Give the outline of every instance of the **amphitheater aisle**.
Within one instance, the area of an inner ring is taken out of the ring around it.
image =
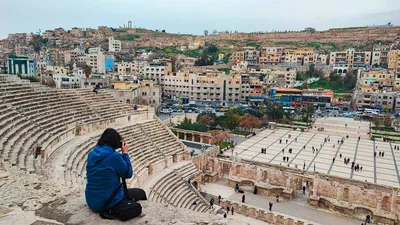
[[[273,206],[272,211],[278,213],[282,215],[287,215],[293,218],[295,217],[304,221],[308,221],[315,225],[321,224],[326,225],[359,225],[360,221],[350,218],[342,216],[329,213],[324,211],[318,210],[293,202],[282,200],[281,199],[280,203],[276,203],[276,199],[272,197],[267,197],[259,195],[254,195],[253,193],[245,192],[246,200],[246,204],[262,208],[267,210],[270,201],[274,203]],[[221,195],[223,198],[241,202],[242,197],[242,193],[235,193],[233,189],[227,186],[223,185],[219,182],[220,183],[206,183],[205,185],[201,185],[201,190],[205,192],[216,196]]]

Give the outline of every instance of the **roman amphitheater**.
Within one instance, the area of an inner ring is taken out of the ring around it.
[[[131,105],[118,102],[105,89],[96,94],[88,89],[63,90],[50,88],[22,80],[14,76],[0,75],[0,224],[123,224],[118,221],[104,220],[87,208],[84,196],[87,154],[94,147],[103,130],[108,127],[116,128],[129,143],[129,152],[134,170],[134,177],[127,181],[130,187],[141,187],[147,192],[149,200],[141,203],[144,208],[144,216],[123,223],[128,224],[278,224],[286,225],[315,224],[361,224],[369,214],[377,224],[398,224],[400,212],[399,179],[397,167],[399,155],[393,144],[368,141],[365,136],[366,125],[351,120],[346,127],[333,120],[319,121],[315,125],[324,127],[324,132],[314,128],[304,133],[285,129],[267,129],[260,132],[254,137],[244,140],[233,149],[218,155],[220,150],[216,147],[194,156],[189,150],[154,113],[151,108],[141,107],[134,111]],[[363,167],[362,171],[352,171],[349,165],[343,163],[343,157]],[[223,218],[226,207],[235,208],[235,213]],[[373,157],[374,150],[386,152],[384,157]],[[213,197],[218,204],[213,208],[209,208],[209,200]],[[275,203],[271,211],[267,210],[269,201]],[[275,195],[280,195],[280,203],[275,202]],[[244,192],[247,202],[240,202]],[[260,148],[266,148],[266,154],[261,154]],[[239,185],[239,192],[234,191],[235,184]],[[218,203],[218,195],[223,197]],[[290,158],[284,162],[282,157]],[[189,178],[192,185],[187,185]],[[313,152],[312,147],[319,150]],[[303,194],[303,186],[307,187]]]

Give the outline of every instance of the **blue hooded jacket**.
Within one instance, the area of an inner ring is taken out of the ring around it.
[[[131,162],[128,154],[122,154],[115,151],[112,147],[105,145],[101,146],[97,145],[89,154],[86,168],[87,172],[87,181],[85,193],[86,201],[88,205],[92,210],[101,211],[105,203],[121,183],[120,178],[125,178],[123,179],[131,178],[133,174]],[[109,209],[123,199],[124,195],[124,191],[122,187],[105,210]]]

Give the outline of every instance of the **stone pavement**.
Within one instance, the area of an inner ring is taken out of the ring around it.
[[[358,225],[362,223],[357,220],[350,218],[334,214],[329,213],[324,211],[314,209],[294,203],[280,200],[278,204],[275,198],[262,196],[251,193],[246,192],[245,195],[246,199],[245,203],[269,210],[269,201],[273,202],[272,213],[276,212],[281,214],[285,214],[290,216],[309,221],[314,224],[333,225]],[[234,193],[229,199],[237,201],[241,201],[242,195],[241,193]]]
[[[246,202],[244,203],[254,206],[268,210],[269,206],[268,205],[270,201],[274,203],[272,212],[275,212],[285,216],[298,219],[309,222],[314,224],[333,225],[355,225],[361,224],[360,221],[340,215],[333,214],[323,211],[314,209],[307,206],[306,198],[301,198],[301,195],[298,201],[286,201],[281,199],[280,203],[276,203],[276,199],[273,197],[267,197],[259,195],[255,195],[249,192],[245,192]],[[241,202],[242,197],[242,193],[235,193],[233,189],[224,185],[220,183],[206,183],[205,185],[201,185],[200,187],[202,191],[216,196],[221,195],[225,199],[229,199]]]
[[[326,131],[310,132],[302,132],[285,129],[265,130],[237,145],[231,155],[244,159],[281,165],[303,169],[307,171],[315,171],[336,176],[364,181],[396,187],[400,186],[400,177],[398,172],[395,172],[400,164],[400,150],[396,150],[394,144],[383,142],[367,140],[361,135],[360,141],[358,138],[358,132],[366,134],[366,130],[369,126],[369,122],[361,122],[346,118],[329,118],[324,120],[323,125]],[[355,171],[351,169],[352,162],[360,167],[360,171]],[[261,154],[261,148],[266,148],[266,154]],[[349,158],[349,164],[344,163],[345,158]],[[327,131],[326,127],[330,127],[334,131]],[[384,152],[384,156],[379,156],[379,152]],[[374,151],[378,152],[375,158]],[[347,137],[346,131],[350,137]],[[343,138],[343,144],[340,143]],[[345,134],[342,136],[337,134]]]

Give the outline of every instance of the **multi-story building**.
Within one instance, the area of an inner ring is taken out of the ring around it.
[[[260,55],[260,51],[259,51],[252,47],[246,47],[244,53],[244,61],[248,62],[250,64],[256,64],[258,63],[258,59]]]
[[[75,27],[71,29],[71,35],[74,37],[78,38],[82,38],[84,33],[83,32],[82,28],[79,28]]]
[[[179,55],[177,58],[176,64],[177,64],[183,67],[190,67],[195,66],[195,62],[199,59],[193,57],[189,57],[184,55]]]
[[[238,52],[233,52],[231,56],[231,60],[235,62],[240,62],[244,61],[244,51],[236,51]]]
[[[389,112],[392,112],[395,107],[396,109],[395,104],[397,99],[400,103],[400,99],[397,92],[370,92],[356,91],[353,96],[355,106],[358,108],[368,108],[377,109]]]
[[[387,66],[388,64],[388,59],[390,48],[390,46],[388,45],[374,45],[373,48],[372,56],[371,65],[376,66]]]
[[[54,31],[54,36],[59,37],[65,37],[63,36],[67,35],[67,33],[64,29],[60,27],[61,28],[56,28]]]
[[[112,35],[110,38],[109,36],[109,52],[120,52],[122,48],[122,46],[121,48],[122,44],[121,41],[117,40],[116,41]]]
[[[167,72],[165,76],[161,80],[163,95],[175,99],[177,98],[204,102],[212,102],[219,103],[223,105],[238,102],[248,102],[250,99],[251,90],[250,86],[251,82],[258,82],[253,80],[251,80],[248,74],[235,74],[231,76],[226,75],[218,71],[208,70],[200,74],[178,71],[180,72]]]
[[[298,89],[292,88],[272,88],[269,93],[270,99],[275,102],[280,103],[284,105],[289,105],[296,106],[301,105],[302,93],[302,91]]]
[[[43,32],[42,36],[44,37],[42,38],[50,38],[54,37],[54,31],[52,30],[45,30],[47,31]]]
[[[118,100],[130,104],[145,105],[149,105],[153,107],[158,111],[161,105],[161,86],[157,85],[152,81],[146,80],[139,82],[138,80],[128,81],[118,81],[112,80],[110,82],[111,88],[109,91]]]
[[[36,76],[36,64],[34,60],[29,60],[29,58],[25,56],[18,56],[10,54],[8,58],[8,74],[14,74],[26,76]]]
[[[285,64],[285,65],[296,66],[300,66],[302,65],[304,56],[303,55],[287,54],[285,55],[284,55],[281,62]]]
[[[330,58],[329,65],[334,66],[350,66],[354,68],[359,68],[366,67],[371,65],[371,59],[372,53],[368,51],[364,52],[358,52],[353,49],[349,49],[343,52],[331,52],[330,54]]]
[[[281,62],[282,57],[284,53],[285,48],[281,47],[262,47],[260,50],[260,52],[259,63],[264,64],[277,64]]]
[[[363,90],[364,92],[387,91],[392,91],[393,87],[398,88],[400,88],[400,79],[396,79],[394,73],[386,70],[380,69],[382,70],[377,70],[373,69],[375,70],[365,71],[359,70],[359,74],[357,78],[357,86],[359,90]]]
[[[101,48],[90,48],[88,52],[90,53],[86,55],[86,64],[92,67],[92,72],[95,73],[104,74],[106,73],[105,62],[105,56],[102,51]]]
[[[268,88],[274,87],[277,88],[281,88],[288,87],[295,82],[296,78],[296,72],[297,72],[295,68],[293,68],[288,71],[286,70],[266,70],[265,73],[266,74],[263,81],[265,87]]]
[[[55,81],[56,87],[56,88],[67,89],[72,89],[79,88],[82,86],[80,86],[82,82],[80,81],[83,79],[82,76],[72,74],[70,75],[60,74],[57,74],[53,75],[53,80]]]
[[[161,79],[161,78],[164,74],[167,67],[167,64],[162,62],[153,62],[151,63],[145,64],[142,68],[140,75],[142,75],[146,80],[150,80],[157,81],[159,84]]]
[[[313,64],[319,66],[323,66],[327,65],[328,60],[328,56],[324,54],[317,54],[319,53],[311,55],[304,56],[303,61],[303,65],[308,65]]]
[[[330,107],[331,101],[334,93],[330,90],[316,89],[306,89],[302,91],[302,104],[308,105],[312,105],[315,107]]]
[[[389,53],[388,68],[389,70],[393,70],[395,72],[396,76],[396,78],[400,78],[400,50],[391,50]]]

